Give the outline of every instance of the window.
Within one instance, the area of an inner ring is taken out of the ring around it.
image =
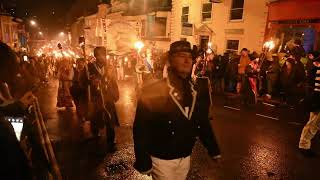
[[[202,6],[202,21],[209,21],[211,20],[212,8],[212,3],[204,3]]]
[[[184,23],[188,23],[189,9],[189,7],[183,7],[182,10],[181,22]]]
[[[165,36],[167,35],[166,32],[167,18],[163,17],[155,17],[153,16],[149,18],[151,20],[149,21],[148,19],[147,28],[147,35],[148,37],[161,36]]]
[[[236,50],[236,53],[239,49],[239,40],[227,40],[227,44],[226,51],[229,52],[235,52]]]
[[[187,38],[180,38],[181,41],[187,41]]]
[[[166,36],[166,26],[167,18],[161,17],[156,17],[155,20],[155,25],[154,36]]]
[[[232,0],[232,5],[230,15],[230,20],[241,20],[243,18],[243,14],[244,0]]]

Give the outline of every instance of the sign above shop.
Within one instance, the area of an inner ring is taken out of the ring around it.
[[[276,23],[281,24],[305,24],[316,23],[320,23],[320,19],[302,19],[300,20],[285,20],[275,21]]]

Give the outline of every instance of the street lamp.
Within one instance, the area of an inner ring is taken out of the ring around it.
[[[30,23],[32,26],[36,26],[37,25],[36,21],[32,20],[31,19]]]
[[[60,32],[59,34],[62,38],[65,34],[64,32]]]
[[[41,35],[42,37],[43,34],[40,30],[39,35]]]

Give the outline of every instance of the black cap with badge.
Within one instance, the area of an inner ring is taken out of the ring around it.
[[[175,41],[177,42],[173,42],[170,46],[169,54],[170,56],[174,54],[174,53],[181,52],[190,52],[190,54],[192,50],[191,48],[191,44],[187,41]]]

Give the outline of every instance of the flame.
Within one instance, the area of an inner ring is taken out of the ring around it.
[[[275,45],[274,41],[270,40],[270,41],[265,42],[263,47],[268,49],[270,52],[275,46]]]

